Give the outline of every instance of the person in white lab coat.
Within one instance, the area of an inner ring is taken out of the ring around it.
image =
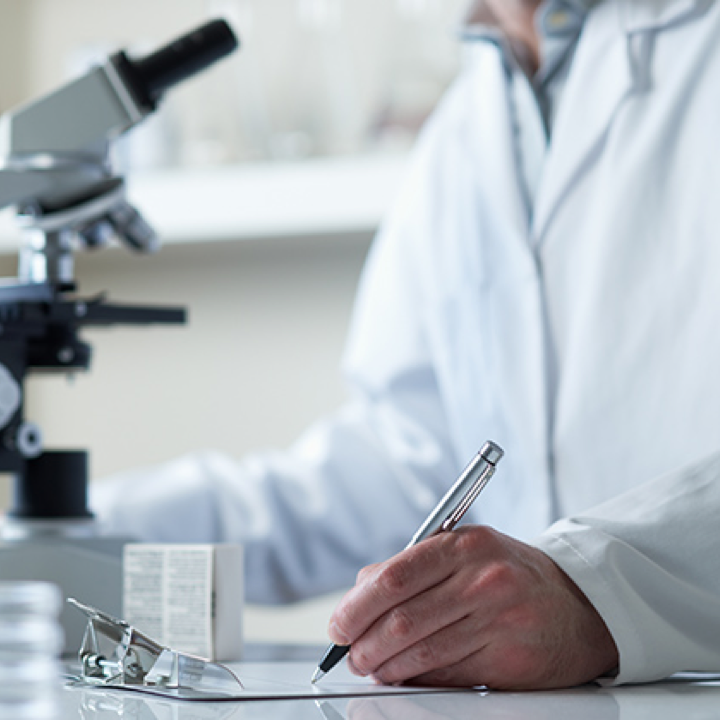
[[[287,452],[254,456],[239,464],[217,453],[192,454],[162,467],[138,471],[97,489],[96,508],[109,529],[161,541],[241,541],[247,549],[247,590],[252,601],[285,601],[351,585],[357,569],[397,553],[480,444],[490,437],[507,451],[497,475],[469,515],[475,525],[429,540],[363,572],[334,614],[329,631],[334,642],[352,642],[351,667],[386,682],[407,681],[517,688],[566,686],[604,676],[607,682],[651,681],[681,670],[720,671],[720,141],[720,3],[710,0],[489,0],[477,4],[467,32],[467,65],[422,133],[401,199],[376,240],[361,285],[344,363],[354,400],[310,430]]]

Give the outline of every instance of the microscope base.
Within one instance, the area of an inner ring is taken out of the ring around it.
[[[53,582],[59,586],[64,598],[73,597],[82,602],[98,608],[116,617],[122,617],[122,549],[129,539],[104,537],[73,538],[47,536],[0,542],[0,580],[43,580]],[[65,635],[64,655],[77,655],[88,620],[74,608],[67,604],[62,608],[61,621]]]

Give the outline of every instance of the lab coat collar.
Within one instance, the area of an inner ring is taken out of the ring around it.
[[[601,4],[586,19],[581,40],[577,48],[554,123],[553,138],[558,138],[549,148],[533,211],[532,246],[539,247],[544,244],[546,234],[555,213],[565,199],[570,188],[590,169],[619,109],[635,89],[635,63],[629,62],[628,44],[623,33],[618,33],[617,6],[609,1]],[[587,86],[588,78],[593,78],[592,88]]]
[[[470,3],[461,20],[460,36],[470,39],[487,36],[495,38],[501,32],[498,19],[486,0],[478,0]],[[605,0],[565,0],[566,4],[574,6],[581,13],[587,13],[596,5]],[[537,11],[542,11],[543,7],[548,6],[548,0],[543,0],[538,3]]]
[[[565,102],[560,104],[553,135],[563,138],[563,151],[556,153],[550,148],[545,169],[546,181],[542,183],[535,204],[533,219],[533,244],[540,247],[555,212],[571,187],[591,168],[620,108],[631,96],[652,90],[652,49],[655,36],[659,32],[697,18],[712,4],[713,0],[604,0],[588,17],[574,61],[575,72],[571,72],[565,91]],[[582,86],[591,75],[595,78],[593,91]],[[583,103],[576,102],[582,96]]]
[[[714,0],[622,0],[620,4],[621,12],[621,21],[627,35],[634,34],[652,32],[669,28],[702,15],[713,4]]]
[[[536,198],[532,221],[531,246],[540,248],[555,212],[571,186],[589,170],[620,108],[630,96],[651,90],[652,84],[652,45],[656,33],[698,18],[711,6],[714,0],[601,0],[589,13],[583,31],[584,38],[577,49],[574,64],[586,65],[588,69],[572,73],[565,89],[566,102],[561,103],[553,134],[564,137],[562,152],[554,153],[551,147],[546,164],[544,181]],[[463,33],[468,40],[489,39],[502,49],[503,41],[498,29],[491,26],[474,25]],[[595,78],[592,91],[582,86],[591,75]],[[576,102],[582,96],[583,103]]]
[[[652,31],[669,27],[694,15],[699,14],[707,10],[714,0],[620,0],[622,9],[625,30],[629,33]],[[498,32],[497,19],[485,0],[475,0],[470,2],[461,22],[461,34],[470,39],[486,33],[494,35]],[[566,0],[583,10],[588,11],[605,0]]]

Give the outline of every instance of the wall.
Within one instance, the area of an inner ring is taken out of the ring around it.
[[[331,408],[343,394],[336,370],[357,274],[370,236],[314,239],[284,238],[265,243],[246,238],[236,244],[168,247],[156,258],[138,258],[117,250],[78,257],[78,276],[85,293],[108,288],[113,298],[190,304],[192,324],[187,328],[126,328],[88,333],[97,350],[93,372],[69,382],[55,377],[33,379],[28,388],[28,415],[42,422],[49,445],[91,445],[95,475],[105,475],[125,465],[158,461],[190,447],[222,447],[238,455],[253,447],[288,442],[309,419]],[[329,153],[376,151],[388,144],[408,142],[455,71],[458,50],[451,31],[465,0],[151,0],[0,0],[0,102],[3,108],[50,90],[90,61],[122,47],[141,55],[212,16],[227,16],[241,36],[243,51],[171,93],[150,134],[136,140],[132,159],[138,166],[201,164]]]
[[[77,256],[77,276],[84,295],[107,290],[113,302],[183,304],[190,310],[187,327],[112,328],[85,333],[95,350],[92,370],[71,380],[60,376],[34,376],[28,383],[27,417],[40,423],[49,447],[90,449],[92,473],[96,478],[132,467],[166,460],[185,452],[206,447],[220,449],[236,457],[254,449],[285,446],[313,419],[334,409],[345,397],[338,368],[357,280],[370,238],[360,236],[169,246],[153,257],[140,257],[119,249]],[[327,618],[338,597],[333,596],[287,608],[246,608],[245,640],[324,642]],[[0,258],[0,275],[14,274],[11,258]],[[8,482],[0,484],[0,502],[7,502]]]
[[[86,333],[96,352],[92,370],[71,380],[56,376],[34,377],[28,384],[27,417],[43,426],[47,446],[90,448],[92,475],[97,478],[138,465],[164,461],[188,450],[212,447],[239,457],[256,448],[287,445],[308,422],[342,403],[344,391],[338,367],[357,280],[371,237],[367,235],[314,238],[245,239],[228,243],[198,243],[166,247],[157,257],[138,257],[118,249],[77,256],[77,276],[84,295],[107,290],[113,301],[188,305],[191,320],[187,327],[116,328]],[[457,49],[451,27],[463,0],[105,0],[0,0],[0,112],[54,88],[94,59],[122,47],[142,54],[212,16],[223,15],[232,20],[243,41],[242,52],[171,93],[160,117],[151,119],[127,154],[132,168],[300,159],[310,155],[376,152],[406,148],[456,69]],[[248,639],[322,640],[332,598],[287,610],[250,608],[245,628]],[[14,259],[0,256],[0,276],[15,275]],[[0,485],[0,508],[7,505],[7,485]]]
[[[311,419],[334,408],[343,397],[339,361],[358,274],[366,251],[369,237],[286,239],[165,247],[157,256],[141,257],[120,249],[77,255],[77,276],[84,296],[107,290],[113,302],[187,305],[190,319],[187,326],[122,327],[88,330],[84,334],[95,350],[92,372],[66,377],[36,375],[28,385],[27,417],[42,422],[48,447],[92,447],[93,476],[100,477],[133,465],[157,462],[191,449],[218,448],[238,457],[259,446],[288,444]]]
[[[29,17],[30,5],[19,0],[0,0],[0,112],[22,101],[27,95],[27,89],[30,85],[29,64],[24,60],[29,46]]]

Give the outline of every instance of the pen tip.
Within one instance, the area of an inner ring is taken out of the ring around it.
[[[311,680],[311,684],[315,684],[326,674],[319,668],[317,668],[314,673]]]

